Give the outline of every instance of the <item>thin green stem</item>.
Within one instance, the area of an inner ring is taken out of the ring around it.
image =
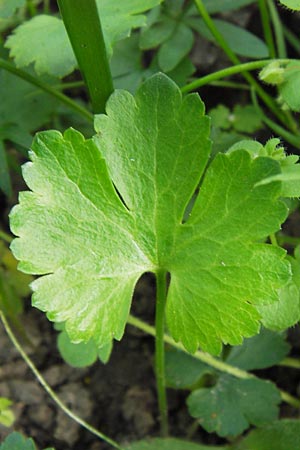
[[[211,355],[201,351],[196,351],[192,356],[197,359],[203,362],[219,371],[229,374],[237,378],[242,379],[247,379],[258,378],[254,375],[246,371],[233,366],[212,356]],[[144,331],[146,333],[155,337],[155,328],[137,318],[130,315],[127,323],[139,329]],[[297,408],[300,408],[300,400],[292,396],[288,393],[280,389],[281,399],[288,403]],[[164,342],[186,353],[188,353],[182,344],[175,342],[169,335],[164,335]]]
[[[278,233],[277,237],[279,245],[282,246],[285,244],[288,244],[296,247],[296,246],[300,244],[300,238],[286,235],[279,233]]]
[[[32,361],[23,349],[11,329],[7,321],[5,316],[0,309],[0,318],[7,333],[11,341],[25,362],[31,370],[40,384],[62,411],[72,419],[80,425],[102,440],[109,444],[113,447],[119,450],[124,450],[119,444],[98,430],[93,427],[78,416],[67,407],[60,399],[57,395],[48,384],[36,367]]]
[[[84,81],[77,81],[73,82],[68,82],[62,83],[55,85],[54,84],[54,88],[61,91],[63,90],[79,88],[84,87],[85,85]]]
[[[9,244],[10,244],[13,238],[8,234],[2,230],[0,230],[0,239],[1,239]]]
[[[275,233],[271,233],[273,234],[270,234],[269,239],[270,237],[270,241],[273,246],[278,247],[278,244],[277,239]]]
[[[222,79],[236,74],[240,74],[244,72],[260,69],[270,64],[274,60],[270,59],[265,59],[267,60],[253,61],[249,62],[240,64],[223,69],[212,73],[202,77],[188,84],[181,88],[182,93],[186,93],[195,90],[214,81]],[[282,59],[277,61],[282,65],[287,64],[293,60],[287,59]]]
[[[221,80],[213,81],[209,84],[212,86],[234,89],[245,90],[249,91],[251,89],[248,84],[237,82]]]
[[[164,341],[165,321],[165,309],[167,289],[166,284],[166,272],[162,270],[158,270],[156,274],[156,305],[155,328],[155,368],[159,408],[160,414],[160,419],[161,435],[165,438],[168,434],[168,416],[167,401],[165,379],[165,345]]]
[[[30,16],[33,17],[37,14],[37,8],[33,1],[34,0],[27,0],[27,9],[29,13]]]
[[[283,32],[285,37],[288,42],[294,49],[299,55],[300,52],[300,40],[297,35],[292,32],[289,28],[284,26],[283,28]]]
[[[50,12],[50,0],[44,0],[43,3],[43,13],[45,14],[49,14]]]
[[[231,49],[230,47],[214,23],[207,11],[202,0],[193,0],[203,20],[210,31],[220,46],[234,65],[238,65],[242,62],[240,60]],[[281,122],[285,125],[287,121],[286,116],[277,106],[276,102],[270,97],[253,77],[247,72],[243,72],[242,75],[247,81],[256,91],[262,100],[266,105]],[[295,124],[292,125],[295,127]]]
[[[276,58],[276,54],[274,41],[271,26],[268,7],[266,1],[267,0],[258,0],[258,4],[260,12],[261,19],[265,41],[267,45],[269,50],[269,54],[270,58]]]
[[[283,28],[277,8],[275,5],[273,0],[267,0],[268,5],[273,26],[274,30],[277,49],[277,53],[279,58],[286,58],[287,56],[284,34]]]
[[[39,88],[58,99],[60,101],[90,121],[93,121],[93,115],[86,109],[79,105],[74,101],[67,96],[60,92],[55,89],[51,86],[37,78],[22,70],[17,68],[5,60],[0,57],[0,68],[6,70],[24,80]]]
[[[96,0],[57,0],[62,17],[80,69],[87,86],[93,107],[94,113],[103,113],[105,110],[105,105],[109,97],[113,91],[113,83],[110,69],[99,15]]]
[[[278,364],[281,366],[288,367],[296,369],[300,369],[300,359],[290,358],[292,357],[288,357],[284,359]]]

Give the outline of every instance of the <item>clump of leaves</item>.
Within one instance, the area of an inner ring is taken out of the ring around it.
[[[40,133],[35,140],[30,157],[32,161],[23,167],[24,178],[32,191],[20,194],[20,204],[11,212],[11,229],[18,237],[11,246],[23,272],[44,275],[33,283],[33,304],[46,312],[51,321],[66,322],[66,330],[74,342],[93,340],[100,347],[122,337],[135,284],[144,272],[171,272],[166,311],[168,326],[172,336],[192,352],[200,345],[203,349],[216,354],[220,352],[222,343],[240,344],[244,337],[258,333],[260,316],[256,307],[278,301],[278,289],[287,283],[291,275],[290,267],[283,250],[258,241],[277,230],[286,217],[287,209],[280,199],[280,183],[275,181],[264,185],[258,183],[265,178],[280,173],[280,163],[270,158],[252,158],[247,151],[237,151],[227,155],[219,154],[208,168],[189,219],[183,224],[184,212],[198,185],[209,159],[209,125],[204,113],[204,107],[198,95],[190,94],[183,99],[177,86],[165,76],[157,75],[146,81],[134,97],[124,91],[115,91],[107,105],[107,114],[96,117],[97,139],[85,141],[77,131],[69,130],[63,136],[55,131]]]

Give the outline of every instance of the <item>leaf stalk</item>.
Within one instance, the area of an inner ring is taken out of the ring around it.
[[[165,310],[167,289],[166,280],[166,272],[163,270],[158,270],[156,274],[156,305],[155,328],[155,369],[159,409],[160,415],[160,425],[162,438],[168,436],[168,417],[167,402],[165,376],[165,345],[164,341],[165,321]]]

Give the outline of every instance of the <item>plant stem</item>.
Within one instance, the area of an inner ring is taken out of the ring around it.
[[[203,20],[210,31],[220,46],[234,65],[239,65],[241,62],[232,50],[214,23],[207,11],[202,0],[193,0]],[[246,72],[242,74],[249,84],[255,89],[257,93],[264,102],[277,118],[286,126],[286,119],[285,114],[280,111],[272,97],[270,97],[251,75]]]
[[[267,45],[269,50],[269,54],[270,58],[276,58],[276,55],[274,42],[270,21],[269,13],[267,5],[266,0],[258,0],[258,4],[260,12],[261,20],[263,28],[264,36]]]
[[[80,425],[102,440],[103,440],[109,444],[113,447],[119,450],[124,450],[118,443],[111,439],[107,436],[96,429],[86,422],[74,413],[63,403],[57,395],[48,384],[36,367],[32,361],[23,349],[11,329],[7,321],[5,316],[0,309],[0,318],[7,333],[11,341],[35,376],[44,389],[58,406],[62,410],[72,419]]]
[[[0,239],[1,239],[6,242],[10,244],[13,238],[7,233],[0,229]]]
[[[257,113],[260,117],[263,122],[273,131],[279,136],[283,137],[283,138],[293,146],[298,149],[300,148],[299,136],[299,132],[298,130],[293,133],[292,133],[288,131],[266,116],[260,108],[259,104],[258,103],[255,91],[252,88],[251,92],[251,96],[254,107],[255,106]]]
[[[275,35],[278,57],[281,58],[286,58],[287,54],[284,36],[283,28],[278,11],[275,5],[273,0],[267,0],[268,6],[270,11],[271,19],[273,23],[273,26]]]
[[[275,233],[271,233],[269,237],[270,239],[271,244],[274,246],[278,247],[278,244],[277,239]]]
[[[96,2],[96,0],[57,0],[61,14],[82,74],[87,86],[93,107],[94,113],[103,113],[105,110],[105,105],[109,97],[113,91],[113,84],[101,24]]]
[[[292,32],[292,31],[287,28],[289,27],[283,27],[283,29],[284,35],[289,44],[290,44],[299,55],[300,52],[300,40],[297,35]]]
[[[223,69],[212,73],[202,77],[188,84],[181,88],[182,93],[186,93],[208,84],[214,81],[228,77],[232,75],[239,74],[248,71],[260,69],[271,63],[274,60],[270,59],[265,59],[267,60],[253,61],[249,62],[240,64]],[[290,59],[281,59],[277,61],[281,64],[287,64],[293,60]]]
[[[293,368],[298,369],[300,369],[300,359],[290,358],[292,357],[288,357],[284,359],[278,364],[281,366]]]
[[[27,0],[27,8],[29,13],[31,17],[34,17],[37,13],[37,8],[33,1],[34,0]]]
[[[191,355],[193,357],[203,362],[219,371],[226,373],[240,379],[244,379],[259,378],[255,376],[255,375],[231,365],[214,357],[207,353],[201,351],[197,351],[192,355],[184,348],[182,344],[175,342],[169,335],[164,335],[164,342],[167,343],[173,347]],[[155,337],[155,328],[135,317],[130,315],[127,323]],[[288,403],[297,408],[300,408],[300,400],[292,396],[288,393],[282,390],[279,390],[282,400]]]
[[[5,60],[0,57],[0,68],[1,68],[10,72],[22,79],[41,89],[49,94],[53,96],[66,105],[90,121],[93,121],[93,115],[86,109],[79,105],[74,101],[67,96],[60,92],[55,89],[51,86],[39,79],[22,70],[18,69],[14,66]]]
[[[155,327],[155,368],[159,408],[161,433],[162,437],[166,437],[168,434],[168,418],[167,401],[165,381],[165,345],[164,341],[165,319],[165,309],[167,289],[166,284],[166,272],[163,270],[158,270],[156,274],[156,304]]]

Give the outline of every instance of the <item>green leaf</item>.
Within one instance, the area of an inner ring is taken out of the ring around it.
[[[4,441],[0,446],[0,450],[36,450],[36,447],[33,440],[32,439],[28,439],[23,436],[19,433],[18,432],[14,432],[9,435],[8,435]]]
[[[281,331],[296,324],[300,319],[300,262],[298,258],[296,260],[290,256],[289,259],[293,274],[292,279],[284,287],[279,290],[279,301],[271,305],[261,305],[257,308],[262,318],[262,322],[264,326],[272,330]]]
[[[31,162],[25,165],[23,170],[25,181],[32,191],[20,194],[20,204],[11,212],[11,230],[19,237],[11,245],[21,270],[43,276],[33,283],[33,304],[47,313],[50,321],[66,322],[66,329],[73,342],[94,340],[99,347],[122,337],[130,306],[133,289],[141,274],[162,268],[172,274],[167,303],[167,320],[171,334],[190,351],[195,351],[199,345],[205,350],[218,354],[222,342],[240,344],[243,336],[250,336],[258,332],[259,320],[256,305],[272,303],[278,299],[276,291],[290,279],[290,268],[283,250],[256,241],[277,230],[287,214],[286,206],[278,200],[281,185],[277,182],[256,188],[255,184],[263,178],[279,172],[279,163],[269,158],[252,158],[244,151],[216,157],[208,169],[198,197],[188,220],[182,225],[185,210],[197,187],[209,159],[208,120],[204,115],[204,107],[196,93],[183,98],[178,87],[166,76],[158,75],[146,80],[134,97],[126,91],[116,91],[107,103],[107,114],[96,117],[97,141],[85,141],[77,131],[69,130],[63,136],[55,131],[39,133],[32,147]]]
[[[108,47],[113,46],[115,42],[124,38],[130,35],[131,29],[138,28],[146,25],[146,16],[142,14],[160,4],[163,0],[122,0],[122,2],[113,2],[110,0],[98,0],[98,7],[100,12],[101,22]]]
[[[231,10],[238,9],[245,6],[250,4],[255,3],[255,0],[203,0],[203,2],[208,12],[212,14],[220,12],[221,14],[222,12]]]
[[[280,94],[280,100],[288,105],[291,110],[298,112],[300,112],[300,96],[299,92],[300,88],[300,71],[299,73],[300,61],[291,62],[287,64],[283,73],[283,82],[278,85],[278,89]]]
[[[176,26],[176,22],[168,17],[164,17],[163,20],[158,20],[160,21],[154,23],[151,27],[144,28],[141,32],[140,41],[140,49],[145,50],[155,48],[170,38],[173,33]]]
[[[164,43],[163,43],[158,52],[158,63],[160,67],[164,72],[168,72],[174,69],[180,62],[191,50],[194,42],[194,38],[193,33],[187,26],[183,24],[179,24],[170,38]]]
[[[249,134],[253,133],[261,128],[262,128],[262,121],[260,117],[259,117],[255,108],[253,105],[244,105],[246,106],[239,105],[235,105],[232,116],[231,121],[234,129],[239,132],[245,133],[249,133]]]
[[[263,428],[251,431],[241,442],[240,446],[238,446],[238,450],[295,450],[300,448],[300,421],[293,419],[282,419],[284,420],[277,421]]]
[[[191,387],[200,381],[204,375],[213,373],[213,369],[204,363],[181,351],[173,349],[169,349],[171,350],[166,351],[165,361],[166,381],[167,386],[177,389],[186,389]]]
[[[16,9],[25,5],[26,1],[27,0],[0,0],[0,19],[6,19],[12,16],[16,10]]]
[[[282,181],[282,197],[300,197],[300,164],[296,164],[294,165],[290,165],[282,166],[282,173],[267,178],[261,181],[259,185],[265,185],[274,181]]]
[[[79,368],[89,366],[95,363],[99,357],[100,360],[105,363],[108,361],[111,351],[112,347],[110,343],[104,347],[98,349],[94,342],[91,340],[86,343],[82,342],[77,344],[72,343],[68,335],[64,329],[58,336],[57,343],[58,349],[63,359],[71,366]]]
[[[228,22],[223,21],[215,18],[214,23],[218,30],[223,36],[233,51],[239,55],[257,59],[268,57],[268,49],[265,43],[259,38],[245,29]],[[211,33],[202,20],[198,18],[189,18],[188,23],[194,30],[207,39],[213,42],[215,40]]]
[[[38,15],[27,21],[16,28],[6,41],[5,46],[10,49],[10,57],[14,58],[17,67],[25,67],[34,62],[35,71],[39,74],[48,73],[58,77],[62,77],[72,72],[77,65],[75,57],[64,26],[62,21],[54,16],[42,15]]]
[[[290,9],[298,11],[300,10],[300,0],[279,0],[281,4],[285,6]]]
[[[0,109],[0,130],[5,139],[12,140],[12,131],[11,126],[17,123],[19,131],[19,138],[23,131],[23,143],[25,134],[25,144],[28,143],[28,132],[33,131],[49,122],[50,118],[53,114],[57,106],[57,100],[48,94],[46,94],[31,84],[4,70],[0,70],[0,94],[1,98]]]
[[[210,110],[208,114],[211,118],[212,125],[215,127],[225,129],[229,129],[231,126],[230,117],[230,113],[231,115],[229,108],[222,104],[220,104],[214,108]]]
[[[289,344],[286,341],[284,335],[266,329],[262,329],[258,335],[244,341],[242,346],[237,346],[232,348],[226,362],[245,370],[251,370],[268,368],[282,361],[289,352],[290,348]]]
[[[62,20],[53,16],[47,15],[38,15],[17,27],[6,41],[5,46],[10,49],[10,56],[14,58],[15,62],[18,67],[25,67],[33,62],[35,69],[38,74],[48,73],[58,77],[64,77],[73,71],[76,67],[77,63]],[[162,0],[145,0],[142,2],[139,0],[123,0],[117,3],[109,0],[98,0],[98,6],[101,13],[101,21],[109,54],[114,43],[130,34],[131,29],[145,25],[146,21],[146,17],[141,13],[159,4]]]
[[[130,444],[125,450],[224,450],[229,449],[227,446],[225,447],[208,446],[194,443],[178,439],[172,438],[162,439],[156,438],[154,439],[144,440]]]
[[[216,386],[209,388],[202,388],[191,393],[187,400],[189,411],[192,416],[198,419],[199,424],[208,432],[215,432],[221,436],[235,436],[241,433],[251,425],[261,426],[270,422],[276,419],[278,415],[278,405],[281,401],[279,392],[271,382],[258,379],[238,379],[227,375],[221,377]]]
[[[15,420],[15,417],[13,411],[9,407],[13,404],[12,403],[9,399],[2,397],[0,397],[0,423],[5,426],[8,427],[12,426]]]

